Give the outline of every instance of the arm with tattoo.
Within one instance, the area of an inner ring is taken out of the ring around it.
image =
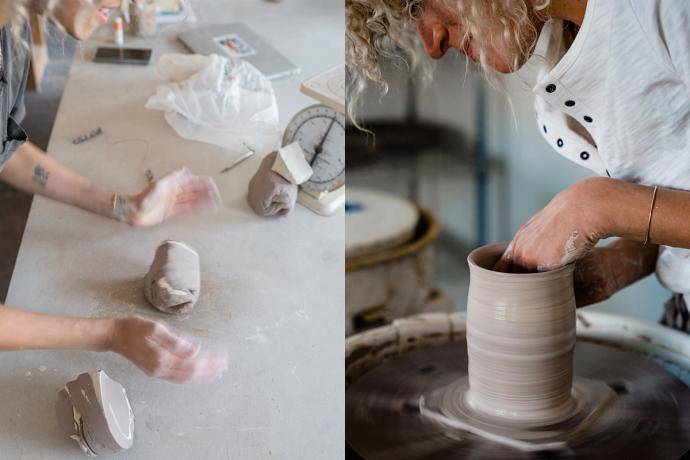
[[[47,183],[50,172],[46,171],[42,166],[38,165],[34,167],[33,181],[43,188],[45,188]]]
[[[136,226],[149,226],[156,225],[171,217],[192,212],[205,205],[212,204],[218,209],[222,204],[219,192],[215,183],[211,177],[193,175],[187,168],[181,168],[148,184],[144,190],[136,195],[127,196],[107,191],[85,178],[68,169],[30,143],[25,143],[5,165],[0,174],[0,180],[27,192],[37,194]]]
[[[47,155],[34,145],[27,142],[21,146],[15,154],[5,165],[0,174],[0,179],[9,184],[28,193],[37,194],[99,214],[109,217],[114,217],[113,200],[114,194],[97,186],[87,179],[66,168],[53,158]]]

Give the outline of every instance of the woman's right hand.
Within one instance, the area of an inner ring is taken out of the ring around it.
[[[198,345],[192,343],[185,339],[174,334],[161,323],[138,317],[115,318],[112,340],[111,350],[120,354],[142,369],[147,375],[180,383],[209,381],[220,377],[227,367],[227,358],[206,352],[201,352]]]
[[[187,214],[209,204],[218,209],[222,207],[222,200],[216,184],[211,177],[194,175],[186,168],[181,168],[151,183],[139,194],[128,198],[122,197],[123,201],[122,205],[115,204],[114,217],[136,227],[148,227],[157,225],[168,219],[181,214]]]

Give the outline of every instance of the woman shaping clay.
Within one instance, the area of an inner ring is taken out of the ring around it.
[[[29,68],[29,58],[25,50],[31,42],[29,27],[25,17],[26,6],[22,1],[4,0],[0,2],[0,42],[3,97],[0,101],[0,122],[3,145],[0,155],[0,179],[24,191],[34,193],[139,227],[153,226],[171,217],[189,212],[207,203],[219,201],[218,191],[211,178],[194,176],[186,169],[179,170],[151,184],[137,196],[125,196],[105,190],[61,165],[28,141],[24,131],[19,124],[24,116],[23,96]],[[2,306],[0,310],[0,350],[70,348],[117,352],[134,363],[149,375],[179,382],[204,380],[216,377],[225,367],[225,359],[197,351],[197,347],[171,333],[163,324],[136,317],[110,318],[77,318],[48,315]],[[107,8],[117,7],[120,0],[108,0],[98,4],[77,0],[58,0],[46,6],[67,32],[79,39],[88,38],[95,28],[107,21]]]
[[[533,86],[539,131],[556,151],[575,162],[598,173],[600,177],[584,179],[565,189],[520,229],[495,268],[504,271],[547,271],[578,260],[575,274],[577,305],[582,306],[598,302],[655,271],[660,281],[674,293],[661,322],[690,332],[685,294],[690,292],[690,228],[687,224],[690,208],[690,91],[690,3],[683,0],[623,1],[619,0],[346,0],[347,65],[351,75],[350,112],[369,80],[383,85],[378,57],[402,47],[415,63],[421,46],[431,58],[439,59],[452,49],[465,54],[489,73],[513,73],[529,62],[540,70]],[[598,240],[609,237],[621,237],[611,245],[594,248]]]

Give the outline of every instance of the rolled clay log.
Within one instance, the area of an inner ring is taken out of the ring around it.
[[[280,216],[288,214],[294,207],[297,199],[298,190],[298,186],[288,181],[279,174],[272,170],[273,165],[276,159],[277,152],[273,152],[265,157],[262,161],[259,168],[249,183],[247,199],[250,206],[259,216]]]
[[[199,257],[197,252],[187,244],[178,241],[168,240],[160,244],[156,251],[154,259],[149,270],[144,279],[144,294],[148,301],[156,308],[166,313],[186,313],[193,308],[198,299],[200,290],[200,276]]]
[[[59,391],[55,407],[59,425],[65,434],[76,441],[85,454],[90,456],[114,454],[130,448],[133,444],[134,416],[124,388],[117,382],[108,377],[106,373],[100,370],[95,372],[81,374],[74,380],[67,383],[63,389]]]
[[[473,410],[516,423],[556,423],[568,417],[574,409],[572,391],[576,317],[573,284],[573,264],[553,271],[539,273],[519,274],[494,272],[492,268],[505,249],[505,245],[498,244],[478,248],[469,255],[470,279],[467,318],[467,330],[469,390],[464,398]]]

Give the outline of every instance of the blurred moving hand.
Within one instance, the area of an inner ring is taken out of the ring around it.
[[[120,354],[132,362],[150,376],[180,383],[195,383],[218,379],[227,368],[227,362],[224,357],[200,351],[199,346],[170,332],[163,324],[139,317],[117,318],[112,339],[112,350]]]
[[[130,197],[116,197],[114,213],[116,218],[136,227],[147,227],[159,224],[165,220],[178,215],[187,214],[206,205],[211,205],[217,209],[223,205],[217,186],[211,177],[192,175],[187,168],[182,168],[148,185],[140,194]]]
[[[128,359],[150,376],[180,383],[192,383],[212,380],[220,377],[227,367],[227,359],[223,356],[201,351],[198,345],[173,333],[161,323],[138,317],[107,317],[85,318],[46,314],[0,305],[0,351],[35,349],[78,349],[98,351],[113,351]]]

